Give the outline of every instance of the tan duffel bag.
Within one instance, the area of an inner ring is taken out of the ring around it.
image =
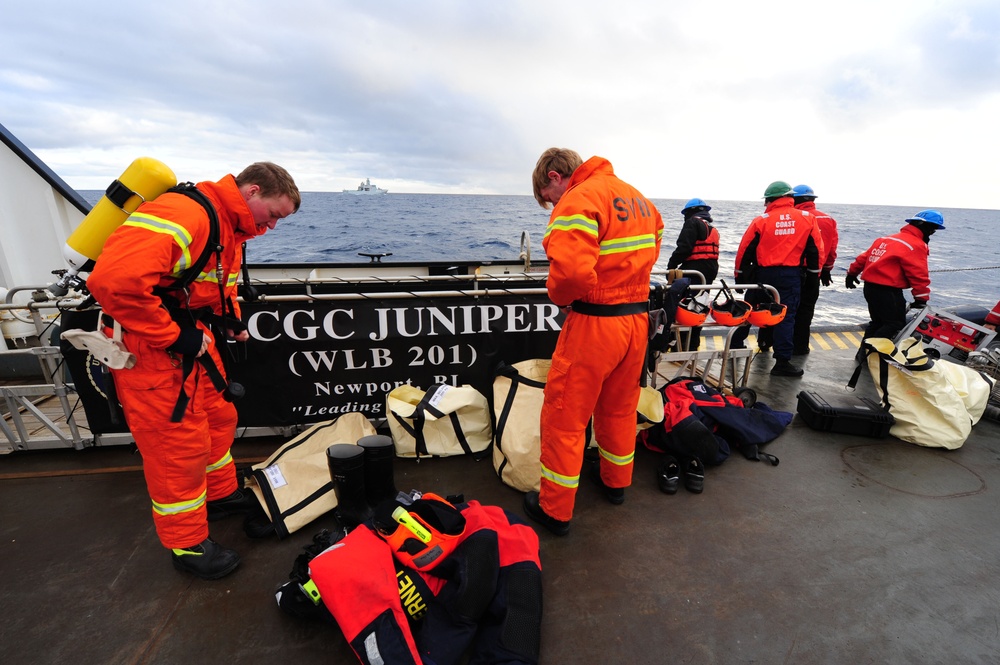
[[[498,368],[493,382],[495,424],[493,458],[494,467],[499,478],[507,485],[523,492],[540,489],[540,416],[544,395],[545,382],[551,363],[551,359],[532,359],[509,365],[505,363]]]
[[[969,436],[972,428],[981,418],[989,400],[994,380],[982,373],[968,367],[951,362],[932,358],[925,353],[922,342],[914,338],[903,339],[897,345],[887,338],[869,338],[863,344],[869,369],[884,405],[895,420],[889,431],[892,436],[921,446],[954,449],[961,447]]]
[[[346,413],[333,420],[317,424],[281,446],[265,461],[253,466],[245,484],[253,492],[266,514],[279,538],[284,538],[310,522],[331,511],[338,505],[328,465],[326,451],[329,446],[340,443],[354,444],[363,437],[376,434],[376,430],[362,413]]]
[[[468,454],[477,457],[490,446],[492,438],[492,430],[487,398],[471,386],[433,385],[426,391],[405,383],[388,393],[386,401],[389,427],[398,457],[445,456]]]
[[[494,437],[493,464],[499,478],[507,485],[521,491],[539,490],[541,473],[540,458],[540,418],[547,376],[552,359],[530,359],[510,365],[503,363],[497,368],[493,384],[494,398]],[[588,448],[597,445],[591,422],[587,430]],[[659,421],[663,418],[662,397],[659,403]],[[650,418],[655,418],[656,407],[652,406],[654,413]]]

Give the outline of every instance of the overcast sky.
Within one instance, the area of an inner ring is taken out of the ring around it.
[[[618,175],[654,198],[758,200],[771,180],[810,184],[823,202],[1000,209],[1000,3],[995,0],[850,0],[807,2],[724,0],[559,0],[385,0],[365,3],[328,0],[153,2],[39,0],[8,3],[0,27],[0,122],[77,189],[103,189],[138,155],[166,161],[181,180],[215,179],[256,160],[272,160],[288,168],[303,191],[340,191],[367,177],[393,192],[531,194],[530,175],[539,153],[553,145],[610,158]]]

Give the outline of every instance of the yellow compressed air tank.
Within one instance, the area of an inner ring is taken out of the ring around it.
[[[158,160],[148,157],[140,157],[133,161],[117,180],[110,185],[102,197],[67,240],[62,252],[73,273],[79,272],[87,261],[97,259],[111,233],[126,220],[142,202],[153,199],[177,184],[176,176],[170,168]]]

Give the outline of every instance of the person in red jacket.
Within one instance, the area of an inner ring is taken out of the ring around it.
[[[532,176],[534,196],[543,209],[554,205],[543,241],[549,263],[548,294],[553,303],[569,309],[551,361],[541,415],[541,492],[527,492],[523,503],[526,514],[559,536],[568,533],[583,461],[588,424],[593,416],[595,437],[599,446],[599,480],[610,503],[622,504],[625,489],[631,482],[635,443],[635,420],[647,344],[650,274],[660,250],[663,228],[660,212],[641,192],[616,177],[609,161],[595,156],[585,162],[572,150],[552,148],[541,154]]]
[[[285,169],[265,161],[248,166],[239,176],[228,175],[217,182],[203,182],[196,185],[218,216],[221,253],[212,255],[200,275],[184,291],[170,290],[180,275],[197,259],[208,242],[211,224],[208,210],[199,202],[181,193],[169,192],[141,205],[109,238],[86,284],[102,307],[106,334],[119,326],[123,331],[122,342],[138,360],[133,368],[112,371],[125,418],[140,452],[158,538],[171,552],[174,567],[206,579],[220,578],[237,568],[239,555],[209,538],[208,519],[247,509],[248,503],[237,487],[235,467],[230,451],[237,424],[236,408],[215,388],[219,372],[225,382],[222,360],[206,321],[215,320],[237,341],[247,341],[248,333],[240,323],[236,292],[243,242],[274,228],[277,221],[295,212],[301,203],[297,187]]]
[[[935,210],[924,210],[905,220],[907,224],[896,234],[876,239],[868,249],[860,254],[849,267],[845,282],[847,289],[855,289],[860,280],[864,282],[864,294],[871,319],[862,338],[894,338],[906,324],[907,305],[903,293],[903,289],[911,289],[913,300],[910,307],[915,309],[926,306],[930,296],[930,280],[928,271],[929,239],[936,231],[945,229],[943,215]]]
[[[805,282],[819,281],[819,258],[824,252],[823,242],[814,216],[810,212],[794,208],[793,189],[784,181],[775,181],[765,189],[765,213],[753,220],[743,235],[736,257],[735,277],[738,283],[763,283],[777,288],[781,303],[787,306],[785,318],[774,328],[773,337],[775,363],[770,372],[774,375],[798,377],[804,372],[790,363],[793,352],[793,333],[803,280],[803,268],[806,272]],[[731,344],[735,348],[742,348],[750,326],[741,326],[733,335]]]
[[[832,283],[831,273],[837,256],[838,238],[837,222],[833,217],[817,209],[814,202],[817,197],[813,189],[807,185],[798,185],[793,188],[795,208],[809,212],[815,217],[823,243],[823,251],[819,258],[820,276],[819,281],[804,277],[799,308],[796,313],[793,335],[793,355],[803,355],[810,353],[810,343],[811,325],[819,292],[819,284],[829,287]]]
[[[983,326],[995,331],[999,323],[1000,325],[1000,300],[986,317]]]

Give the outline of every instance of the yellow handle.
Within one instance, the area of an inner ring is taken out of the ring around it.
[[[392,516],[395,521],[409,530],[420,540],[426,544],[430,542],[432,537],[431,533],[418,522],[400,505],[393,511]]]

